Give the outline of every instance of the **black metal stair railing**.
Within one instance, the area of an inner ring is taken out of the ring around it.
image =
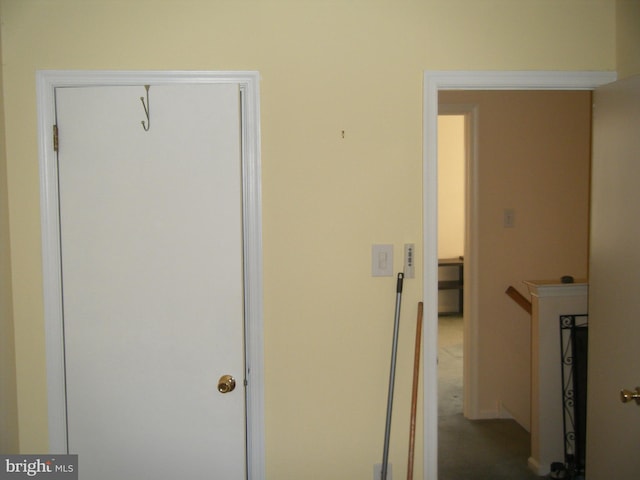
[[[585,478],[586,428],[587,380],[588,334],[588,317],[585,313],[578,315],[560,315],[561,360],[563,407],[565,467],[568,475],[566,478],[576,479]]]

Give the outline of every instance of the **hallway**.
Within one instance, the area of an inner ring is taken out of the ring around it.
[[[462,399],[463,321],[462,317],[439,317],[438,411],[439,419],[438,435],[439,439],[438,480],[533,480],[543,478],[535,475],[527,466],[530,445],[528,432],[513,420],[500,419],[471,421],[464,418],[462,414]]]

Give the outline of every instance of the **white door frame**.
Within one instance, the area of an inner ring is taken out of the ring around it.
[[[438,317],[437,312],[437,136],[438,90],[591,90],[616,80],[616,72],[526,71],[425,71],[423,86],[423,239],[424,264],[423,293],[425,308],[423,380],[424,384],[424,480],[437,480],[438,469],[437,354]],[[470,241],[468,249],[473,258],[468,258],[470,286],[464,290],[473,289],[473,281],[477,276],[473,255],[476,250],[477,224],[472,216],[467,225],[473,230],[468,233]],[[465,342],[464,349],[465,361],[477,365],[478,347],[477,342]],[[474,329],[474,302],[472,297],[471,305],[465,309],[466,321],[470,323],[469,328]],[[477,385],[477,369],[466,373],[470,385]],[[468,172],[470,185],[475,185],[477,179],[473,177],[475,170],[475,163]],[[470,162],[476,163],[473,155]]]
[[[263,480],[265,475],[264,442],[263,311],[260,134],[259,72],[105,71],[38,71],[36,75],[37,87],[38,129],[40,173],[43,280],[47,370],[49,447],[51,453],[66,453],[67,445],[63,324],[62,319],[62,299],[57,160],[53,145],[53,126],[56,122],[55,111],[55,89],[59,87],[190,84],[237,84],[241,92],[243,204],[245,300],[245,356],[247,443],[247,474],[249,480]]]

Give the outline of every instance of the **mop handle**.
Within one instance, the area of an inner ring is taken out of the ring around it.
[[[386,480],[387,476],[388,464],[389,448],[390,432],[394,390],[396,363],[399,325],[401,301],[404,275],[402,272],[398,274],[396,293],[396,301],[392,349],[391,364],[389,382],[385,433],[383,457],[381,469],[381,480]]]
[[[413,480],[414,454],[415,446],[416,415],[419,378],[420,357],[423,315],[423,302],[419,302],[418,307],[414,356],[414,365],[411,410],[410,417],[410,428],[409,451],[408,457],[407,480]]]

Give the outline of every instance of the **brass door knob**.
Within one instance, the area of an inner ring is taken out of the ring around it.
[[[636,387],[635,391],[624,389],[620,391],[621,401],[624,403],[630,402],[631,400],[635,400],[638,405],[640,405],[640,387]]]
[[[219,392],[224,394],[232,391],[235,389],[236,383],[235,379],[230,375],[223,375],[218,382],[218,388]]]

